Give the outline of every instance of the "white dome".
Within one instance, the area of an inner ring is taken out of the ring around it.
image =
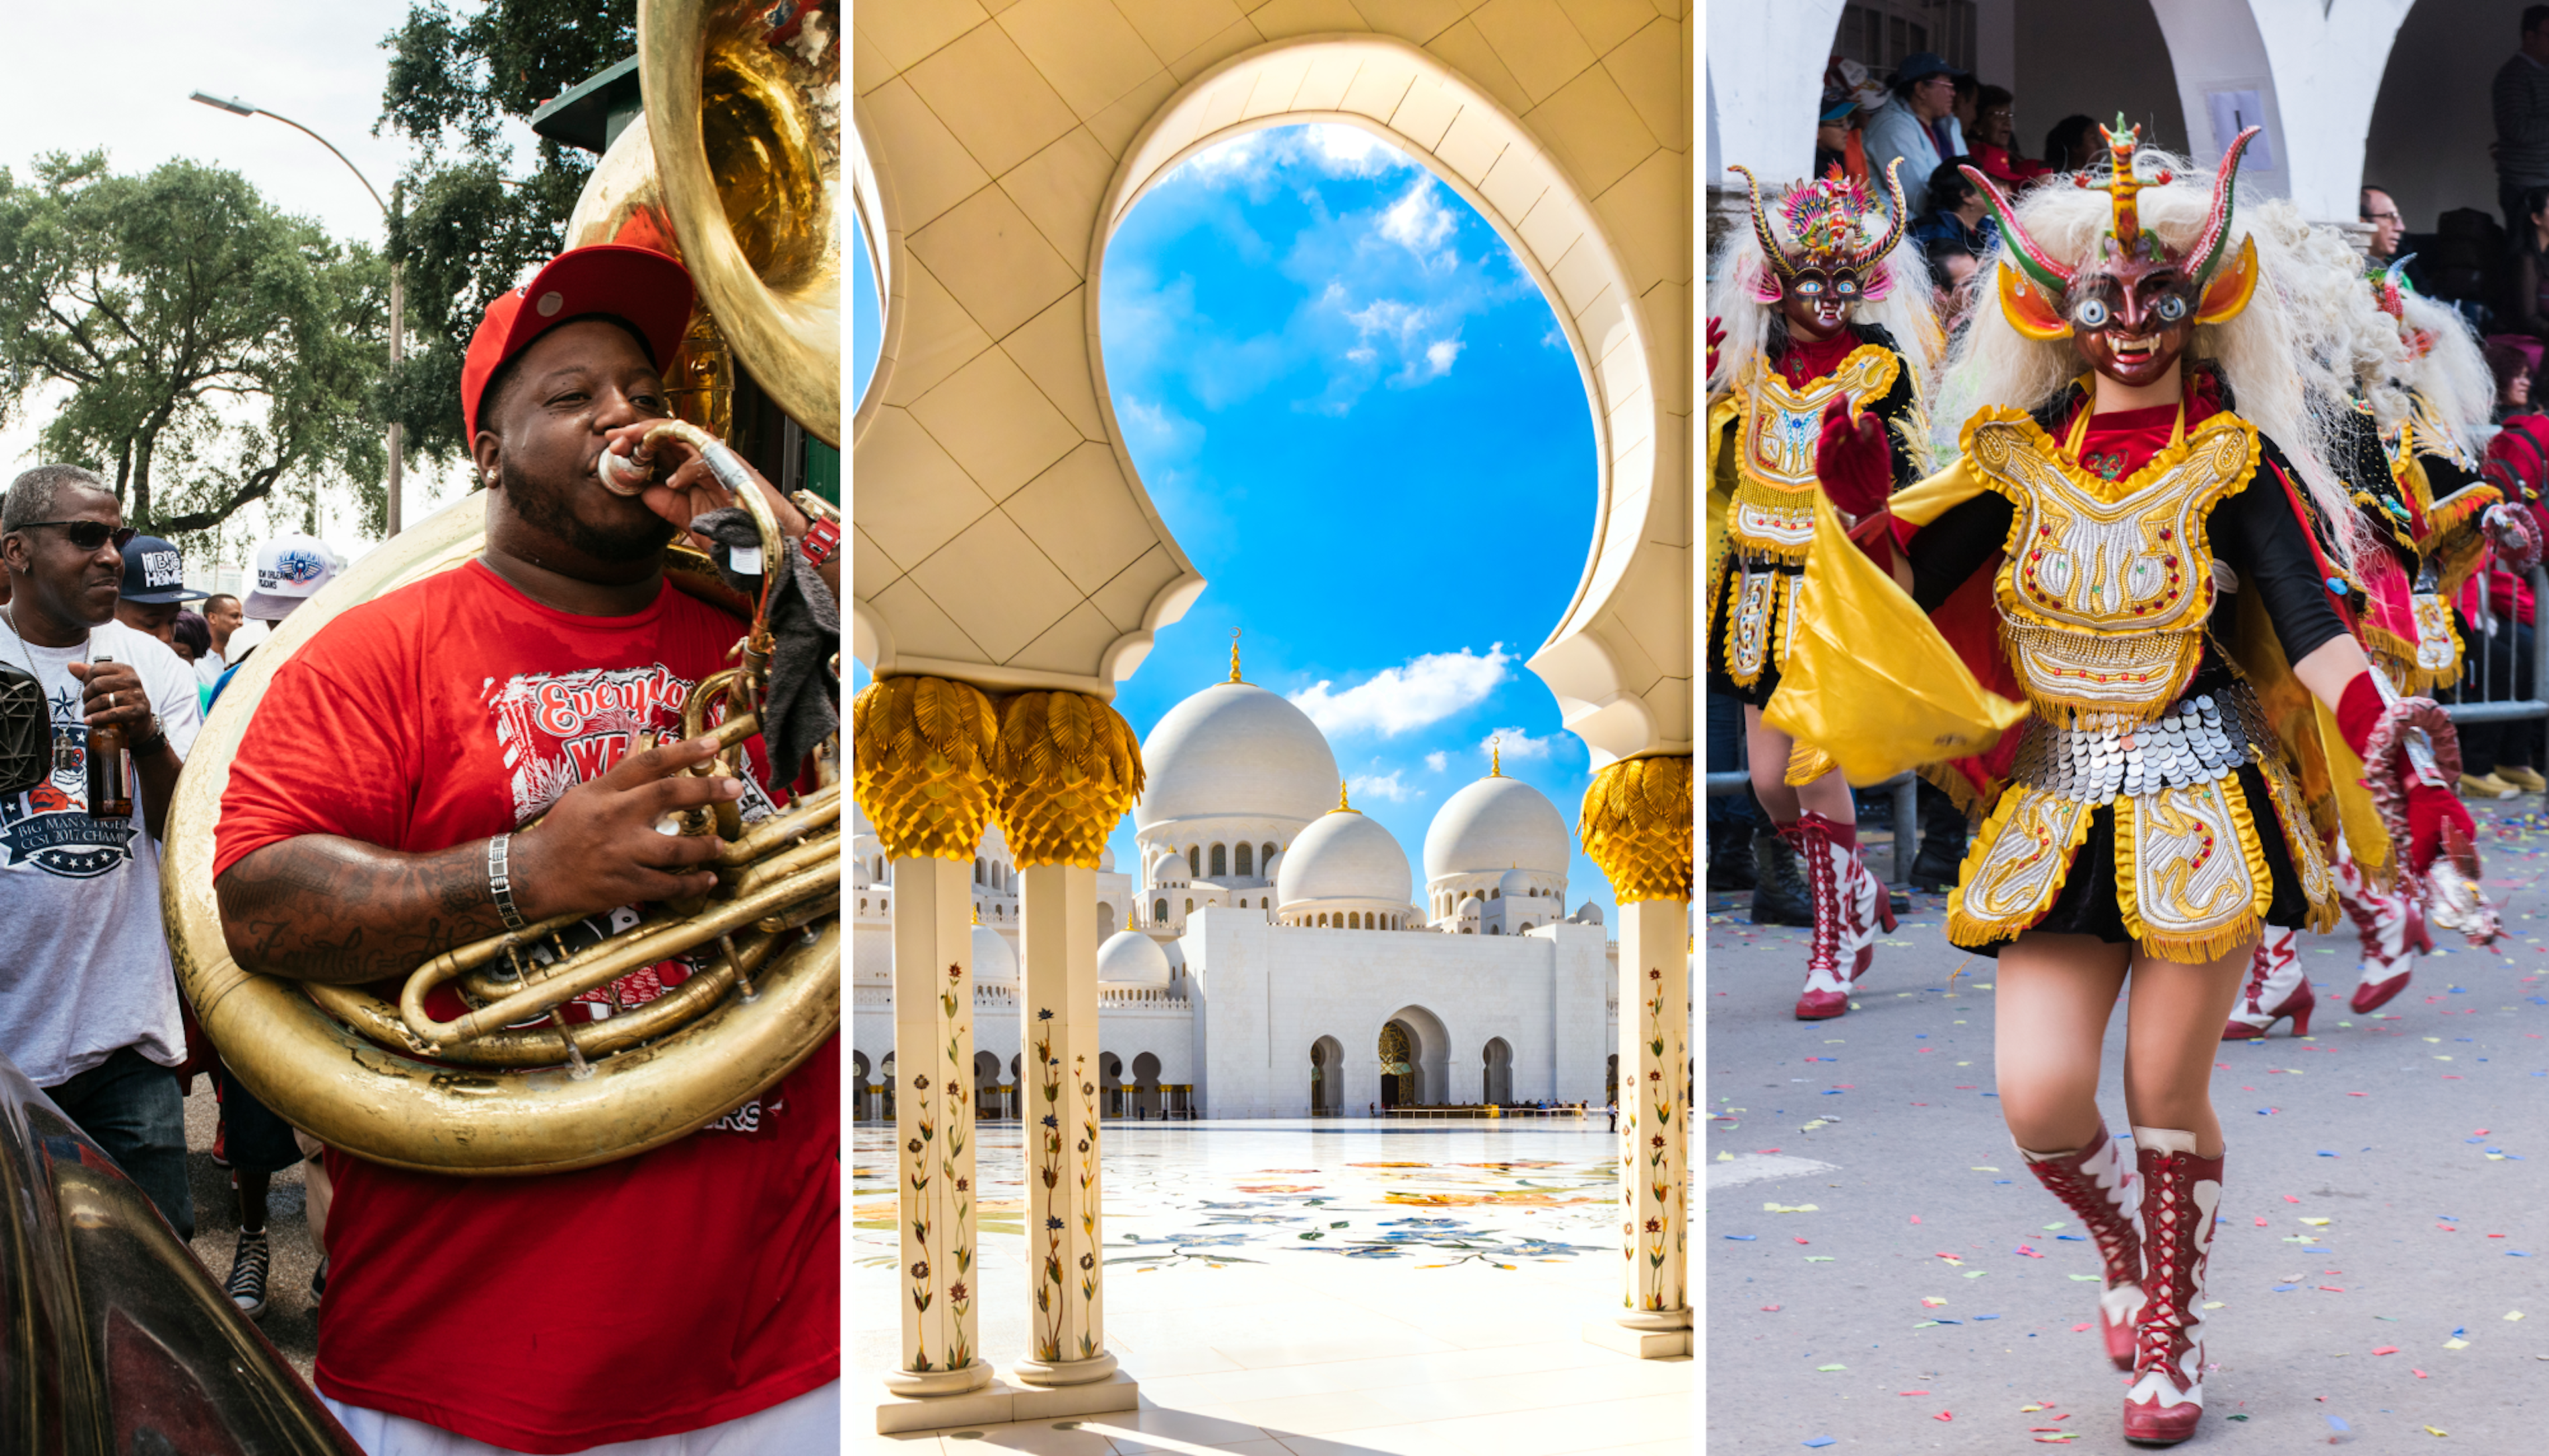
[[[1501,896],[1507,899],[1527,896],[1537,875],[1536,871],[1516,867],[1508,869],[1500,878],[1497,886]]]
[[[1323,815],[1302,832],[1280,858],[1276,888],[1278,906],[1288,907],[1300,901],[1334,899],[1376,900],[1393,905],[1410,899],[1411,882],[1407,859],[1392,835],[1377,822],[1357,811],[1341,810]]]
[[[1463,896],[1456,906],[1456,915],[1464,917],[1484,914],[1485,900],[1481,894],[1473,890]]]
[[[1492,775],[1473,781],[1451,796],[1429,825],[1424,851],[1425,871],[1429,880],[1456,874],[1497,872],[1517,867],[1562,878],[1572,856],[1567,827],[1551,801],[1533,786],[1511,777]]]
[[[977,925],[972,928],[972,974],[975,984],[1016,984],[1018,980],[1018,963],[1016,956],[1006,939],[991,927]]]
[[[1105,873],[1115,872],[1115,862],[1111,846],[1101,849],[1100,863],[1098,868],[1098,872]]]
[[[1597,904],[1588,899],[1580,907],[1572,919],[1581,924],[1594,925],[1604,925],[1603,912]]]
[[[1340,775],[1328,742],[1305,713],[1276,693],[1246,682],[1219,682],[1181,701],[1160,720],[1142,746],[1147,787],[1133,809],[1137,829],[1173,820],[1219,816],[1259,816],[1306,823],[1319,817],[1332,801]]]
[[[1097,978],[1100,983],[1166,988],[1172,983],[1172,968],[1169,958],[1157,942],[1139,931],[1118,931],[1100,946],[1096,959]]]

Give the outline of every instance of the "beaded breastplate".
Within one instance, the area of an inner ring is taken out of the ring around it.
[[[2243,486],[2257,466],[2259,443],[2254,427],[2230,412],[2216,414],[2122,481],[2107,481],[2085,471],[2033,421],[2018,410],[1984,410],[1965,428],[1964,452],[1979,476],[2016,505],[1996,586],[2003,639],[2035,712],[2054,722],[2093,726],[2146,722],[2167,712],[2194,675],[2216,592],[2206,521],[2214,505]]]
[[[1834,397],[1844,397],[1860,408],[1885,397],[1893,388],[1902,367],[1899,355],[1871,342],[1852,350],[1833,372],[1791,389],[1764,360],[1748,392],[1740,432],[1738,482],[1726,526],[1733,549],[1745,556],[1803,563],[1813,532],[1813,493],[1817,490],[1816,459],[1823,412]]]

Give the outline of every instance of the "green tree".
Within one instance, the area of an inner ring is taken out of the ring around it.
[[[564,225],[592,168],[592,156],[543,137],[530,172],[514,176],[514,150],[502,134],[505,121],[526,121],[539,106],[634,51],[634,0],[491,0],[462,17],[435,0],[413,4],[405,24],[383,43],[392,55],[379,125],[416,142],[418,154],[400,184],[389,248],[404,265],[411,347],[386,404],[405,429],[410,455],[447,460],[464,453],[457,387],[468,341],[489,303],[561,248]]]
[[[25,181],[0,168],[0,419],[67,394],[40,434],[47,457],[82,463],[113,483],[129,523],[167,537],[208,530],[258,499],[297,502],[312,520],[322,491],[350,486],[372,530],[383,526],[385,448],[371,394],[386,365],[387,264],[365,248],[336,244],[315,223],[278,212],[236,173],[178,160],[141,176],[110,174],[104,153],[43,155]]]

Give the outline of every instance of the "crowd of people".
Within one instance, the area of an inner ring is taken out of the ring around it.
[[[117,492],[79,465],[44,464],[18,474],[0,501],[0,669],[33,677],[49,706],[50,773],[0,803],[0,1050],[140,1187],[181,1240],[195,1233],[181,1089],[196,1070],[212,1075],[222,1113],[213,1158],[231,1170],[239,1234],[225,1281],[236,1308],[254,1319],[268,1306],[267,1191],[275,1174],[309,1163],[319,1394],[370,1456],[610,1450],[627,1454],[832,1450],[838,1446],[838,1060],[829,1045],[749,1104],[657,1149],[571,1173],[476,1179],[388,1167],[322,1144],[266,1106],[196,1027],[174,978],[159,881],[170,804],[204,722],[264,637],[334,579],[341,564],[322,541],[294,534],[260,544],[245,599],[189,589],[182,550],[126,526]],[[737,805],[746,820],[769,810],[777,777],[754,746],[745,776],[692,775],[712,745],[681,738],[684,696],[723,665],[739,622],[668,582],[663,553],[684,526],[732,501],[690,446],[656,439],[658,478],[636,494],[604,488],[596,468],[606,451],[630,452],[669,409],[663,378],[692,315],[693,286],[679,263],[647,249],[607,245],[569,250],[489,308],[468,349],[458,404],[487,506],[487,549],[475,560],[337,612],[273,672],[232,757],[211,863],[225,937],[241,964],[310,981],[391,984],[436,952],[536,923],[598,938],[641,904],[706,892],[720,839],[660,834],[663,814]],[[611,694],[626,711],[589,731],[506,707],[526,693],[641,679],[654,690]],[[756,479],[791,545],[790,570],[838,592],[837,533]],[[685,968],[667,960],[559,1007],[560,1026],[600,1019],[680,985]]]
[[[2482,895],[2471,799],[2544,789],[2538,721],[2456,725],[2436,697],[2529,695],[2533,606],[2525,584],[2549,535],[2549,423],[2528,402],[2535,356],[2414,286],[2392,195],[2366,186],[2358,230],[2310,222],[2288,201],[2241,195],[2242,132],[2215,171],[2145,145],[2138,127],[2057,128],[2041,163],[2011,154],[2008,94],[1919,54],[1880,92],[1837,62],[1818,147],[1841,161],[1777,194],[1743,167],[1750,216],[1714,258],[1708,309],[1706,646],[1712,769],[1745,767],[1749,791],[1711,811],[1711,886],[1753,888],[1754,917],[1809,927],[1798,1020],[1843,1017],[1897,912],[1860,853],[1853,788],[1917,771],[1924,795],[1916,887],[1944,890],[1948,942],[1994,959],[1998,1102],[2029,1170],[2087,1227],[2107,1266],[2096,1314],[2108,1357],[2128,1374],[2124,1436],[2169,1445],[2193,1435],[2203,1408],[2206,1259],[2226,1151],[2208,1086],[2220,1042],[2307,1028],[2315,1003],[2294,940],[2350,919],[2363,951],[2349,1006],[2364,1015],[2395,999],[2444,929],[2483,945],[2502,932]],[[2128,1140],[2110,1137],[2096,1100],[2102,1039],[2121,997],[2126,1006]],[[1725,826],[1749,818],[1751,864],[1734,860]],[[2549,63],[2549,6],[2524,31]]]

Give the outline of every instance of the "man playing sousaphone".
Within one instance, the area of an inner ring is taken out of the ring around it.
[[[587,940],[630,919],[628,907],[706,892],[720,840],[658,833],[667,812],[736,802],[748,819],[770,804],[758,738],[743,778],[684,774],[711,756],[705,741],[675,742],[688,693],[724,664],[736,623],[667,582],[664,550],[683,525],[729,500],[689,446],[660,439],[640,462],[663,480],[605,478],[604,452],[627,455],[668,407],[660,370],[680,346],[694,292],[680,264],[649,250],[605,244],[568,251],[489,308],[465,357],[461,406],[487,501],[484,555],[344,611],[279,669],[231,768],[214,864],[224,932],[239,962],[319,982],[379,982],[442,951],[563,913],[589,914]],[[369,1453],[703,1451],[804,1451],[838,1448],[838,1056],[829,1042],[769,1091],[696,1134],[644,1154],[566,1174],[476,1180],[393,1169],[330,1150],[331,1263],[315,1363],[318,1388]],[[755,476],[799,560],[836,590],[835,531],[815,527]],[[684,968],[670,961],[625,976],[562,1011],[626,1010],[678,985]]]

